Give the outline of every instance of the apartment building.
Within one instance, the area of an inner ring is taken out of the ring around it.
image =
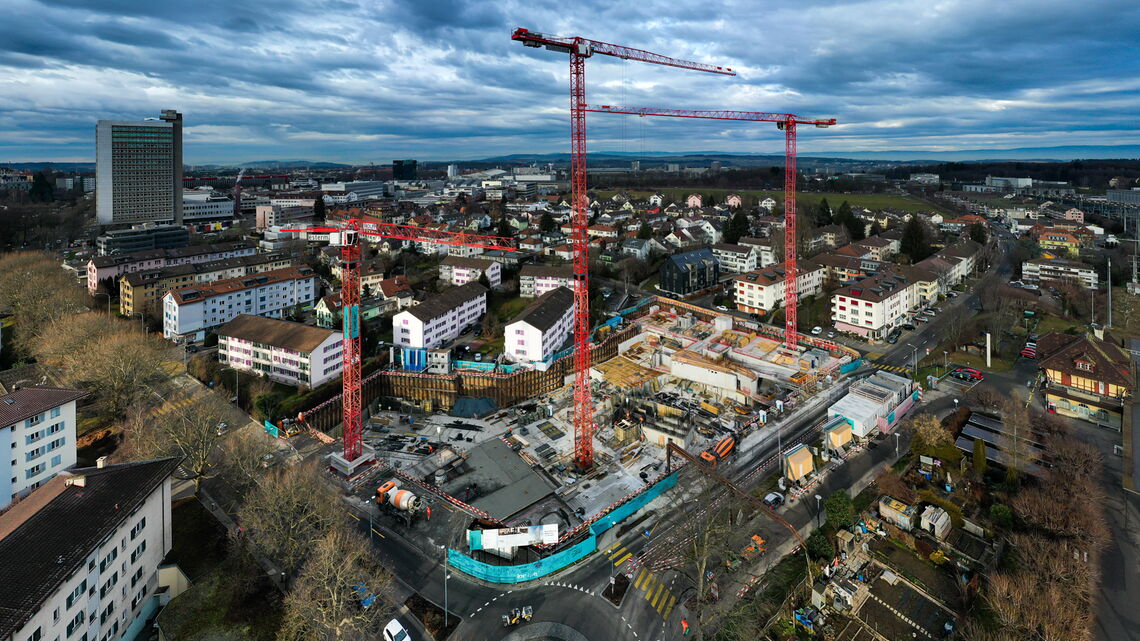
[[[0,397],[0,452],[11,453],[0,457],[0,510],[4,509],[15,499],[25,495],[49,480],[57,473],[74,465],[77,457],[76,436],[76,403],[88,393],[81,391],[48,387],[23,387]]]
[[[504,334],[505,339],[504,350],[509,358],[517,362],[530,363],[545,362],[563,346],[573,330],[575,302],[573,292],[565,287],[559,287],[544,294],[531,303],[523,312],[505,327]]]
[[[311,268],[294,266],[241,278],[228,279],[172,290],[163,297],[164,336],[169,339],[177,338],[204,339],[206,331],[226,323],[240,314],[278,317],[298,305],[307,305],[316,301],[317,279]]]
[[[733,279],[734,301],[738,310],[749,313],[764,314],[784,305],[787,275],[783,262],[775,265],[745,273]],[[797,293],[801,301],[806,296],[818,295],[822,290],[825,273],[824,267],[811,259],[799,262],[797,277]]]
[[[171,476],[180,463],[176,457],[71,470],[59,474],[0,517],[0,557],[3,561],[3,578],[0,582],[0,639],[15,641],[131,641],[150,632],[143,627],[158,609],[180,593],[181,582],[174,582],[159,566],[171,548]]]
[[[339,377],[343,368],[342,347],[343,333],[294,322],[242,314],[218,328],[218,361],[225,365],[295,387],[305,386],[311,389]]]
[[[757,263],[755,268],[763,268],[777,263],[777,253],[772,239],[745,237],[739,239],[738,245],[754,247],[757,254]]]
[[[450,255],[439,264],[439,275],[440,279],[453,285],[463,285],[469,282],[477,282],[482,275],[486,275],[491,288],[498,288],[501,283],[501,272],[502,266],[497,262],[485,259]]]
[[[151,222],[172,222],[179,225],[183,223],[182,198],[182,114],[172,110],[162,110],[160,118],[140,121],[122,121],[100,120],[96,126],[96,199],[97,221],[100,225]]]
[[[558,267],[544,265],[528,264],[522,266],[519,273],[520,296],[524,298],[534,298],[559,287],[566,287],[573,290],[574,283],[573,268],[569,266]]]
[[[145,223],[141,225],[135,225],[128,229],[114,230],[108,231],[96,239],[97,252],[100,256],[158,249],[184,247],[189,244],[189,230],[181,225]]]
[[[897,267],[836,290],[832,296],[832,319],[837,330],[854,334],[873,340],[882,339],[894,328],[906,322],[910,312],[930,303],[937,295],[937,278],[928,271],[906,267]]]
[[[759,253],[754,246],[723,243],[719,243],[711,246],[712,252],[720,263],[722,272],[733,273],[743,273],[756,269]]]
[[[1049,409],[1061,414],[1116,429],[1121,429],[1126,398],[1132,394],[1135,379],[1131,368],[1132,358],[1115,343],[1103,338],[1103,333],[1086,336],[1051,333],[1040,337],[1037,344],[1038,368],[1045,376],[1044,398]]]
[[[1049,282],[1056,283],[1074,283],[1086,288],[1091,288],[1095,289],[1098,285],[1098,276],[1096,270],[1090,265],[1076,261],[1055,258],[1051,259],[1042,258],[1026,261],[1022,264],[1022,278],[1024,282],[1037,284]]]
[[[289,267],[293,260],[283,253],[266,253],[241,256],[202,263],[177,265],[150,270],[138,271],[126,274],[119,278],[120,313],[127,316],[144,313],[152,306],[158,306],[167,291],[199,283],[207,283],[230,278],[236,278]]]
[[[433,349],[455,339],[467,328],[475,324],[486,311],[488,290],[477,282],[471,282],[444,292],[393,316],[394,341],[399,347],[417,349]]]
[[[1048,228],[1040,231],[1035,235],[1038,245],[1044,250],[1069,255],[1075,256],[1079,255],[1081,244],[1080,238],[1066,230]]]
[[[658,288],[667,294],[686,296],[718,285],[721,269],[720,263],[708,247],[668,256],[659,269],[660,278]]]
[[[254,243],[246,241],[155,250],[95,257],[87,262],[87,284],[89,294],[94,295],[101,281],[110,279],[114,282],[124,274],[176,265],[202,263],[228,258],[253,255],[257,252]]]

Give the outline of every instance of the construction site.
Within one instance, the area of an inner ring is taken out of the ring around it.
[[[345,359],[343,394],[299,419],[316,432],[340,424],[344,451],[328,456],[328,469],[369,509],[403,524],[413,539],[446,546],[451,564],[460,571],[491,582],[516,583],[548,575],[598,550],[598,537],[674,488],[685,465],[708,471],[727,459],[750,480],[773,461],[755,461],[760,443],[780,446],[781,467],[792,484],[805,480],[802,439],[785,443],[770,427],[777,423],[792,425],[797,409],[821,411],[842,374],[858,366],[859,352],[832,342],[798,334],[796,318],[795,125],[831,126],[835,120],[806,120],[794,115],[754,112],[687,112],[651,108],[591,107],[585,103],[585,60],[599,54],[730,76],[733,70],[586,39],[548,36],[519,29],[511,37],[525,45],[569,54],[571,74],[571,183],[574,296],[573,349],[541,371],[423,373],[390,366],[361,381],[358,307],[361,237],[407,239],[513,252],[511,239],[350,220],[342,225],[294,231],[337,232],[342,249]],[[762,324],[660,296],[612,318],[601,333],[589,323],[585,114],[591,112],[772,122],[786,135],[786,323],[782,328]],[[379,411],[382,399],[398,399],[406,412]]]

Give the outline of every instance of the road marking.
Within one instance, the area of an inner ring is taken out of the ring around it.
[[[644,568],[642,568],[634,584],[635,589],[640,589],[644,578],[646,578],[649,572]]]
[[[348,512],[349,516],[353,518],[358,521],[360,521],[360,517],[356,515],[351,512]]]
[[[378,536],[382,538],[387,538],[382,533],[378,531],[374,528],[371,528],[372,532]]]
[[[618,546],[612,554],[610,554],[608,558],[611,560],[625,552],[626,550],[625,546]]]
[[[668,606],[666,607],[664,612],[663,617],[667,619],[670,615],[672,609],[676,601],[676,595],[671,595]]]
[[[661,584],[650,581],[646,585],[644,600],[649,601],[655,589],[659,588]]]
[[[651,602],[651,607],[656,608],[659,600],[661,600],[662,595],[665,593],[665,587],[663,583],[662,584],[658,584],[658,588]]]
[[[483,607],[487,607],[489,605],[490,601],[486,602],[485,602]]]
[[[618,560],[614,561],[614,566],[620,566],[632,557],[632,553],[628,552]]]

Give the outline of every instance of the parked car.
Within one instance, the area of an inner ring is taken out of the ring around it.
[[[835,330],[831,330],[827,332],[827,338],[832,339],[836,338],[836,334],[837,335]]]
[[[405,629],[399,621],[393,618],[385,627],[383,631],[383,635],[384,641],[410,641],[410,637]]]
[[[966,368],[959,368],[954,371],[953,374],[957,374],[956,378],[960,378],[963,380],[983,380],[984,378],[983,374],[977,370]]]
[[[915,315],[914,320],[918,322],[923,323],[929,322],[930,319],[924,315]]]
[[[818,335],[822,334],[822,327],[818,326],[816,326],[812,328],[810,334],[819,336]]]
[[[916,330],[916,326],[912,323],[908,322],[901,325],[902,329],[910,331],[911,330]]]
[[[777,492],[772,492],[765,496],[763,500],[764,504],[768,506],[771,509],[775,509],[781,506],[786,501],[783,495]]]
[[[715,308],[719,311],[723,311],[727,313],[728,309],[726,306],[722,305],[718,305]]]

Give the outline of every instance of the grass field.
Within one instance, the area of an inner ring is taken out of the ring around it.
[[[908,196],[891,194],[848,194],[833,192],[829,193],[799,193],[796,200],[799,206],[816,204],[825,197],[833,209],[846,200],[850,205],[876,210],[888,208],[906,211],[944,211],[933,204]],[[730,193],[739,194],[749,205],[770,197],[780,203],[783,199],[783,191],[742,190],[704,188],[666,188],[657,191],[627,190],[592,190],[598,199],[610,198],[617,193],[626,193],[633,197],[645,199],[657,192],[674,201],[682,201],[688,194],[697,193],[705,196],[712,195],[720,202]]]

